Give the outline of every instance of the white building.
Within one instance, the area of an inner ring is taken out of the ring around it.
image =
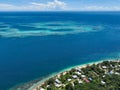
[[[78,75],[81,75],[81,73],[79,72],[74,72]]]
[[[87,77],[85,75],[81,75],[82,79],[83,78]]]
[[[79,79],[78,80],[79,85],[81,83],[83,83],[83,81]]]
[[[58,79],[56,79],[55,82],[59,84],[62,82]]]
[[[73,79],[67,79],[67,81],[71,81]]]
[[[55,83],[55,86],[58,87],[63,86],[60,84]]]
[[[103,81],[101,81],[101,85],[102,83],[103,85],[107,83]]]
[[[103,70],[104,69],[108,68],[106,66],[102,66]]]
[[[75,79],[79,77],[76,75],[71,76]]]
[[[42,90],[46,90],[43,88],[39,89]]]

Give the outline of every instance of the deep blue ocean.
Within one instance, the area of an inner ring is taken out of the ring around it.
[[[0,90],[5,90],[10,88],[21,83],[27,82],[33,80],[37,78],[41,78],[69,67],[81,64],[83,64],[100,60],[104,59],[115,58],[120,58],[120,12],[0,12]]]

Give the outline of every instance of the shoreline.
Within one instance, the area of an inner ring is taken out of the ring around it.
[[[84,67],[89,64],[89,65],[93,64],[97,63],[96,64],[101,62],[106,61],[106,59],[104,60],[100,60],[92,62],[88,62],[83,64],[74,65],[61,70],[57,72],[55,72],[44,77],[34,79],[28,82],[24,82],[14,86],[8,89],[9,90],[23,90],[20,88],[29,84],[34,84],[30,86],[27,90],[32,90],[39,85],[45,84],[44,83],[44,82],[51,78],[52,78],[60,74],[61,73],[68,71],[69,71],[73,68],[78,67]],[[116,59],[111,59],[114,60]],[[110,60],[109,58],[108,60]],[[41,78],[42,78],[42,79],[41,80]],[[36,81],[37,81],[37,82],[36,83]]]
[[[44,82],[51,78],[53,78],[60,75],[62,73],[67,72],[65,71],[70,71],[72,69],[77,67],[84,68],[88,65],[96,64],[101,63],[104,61],[115,61],[119,58],[115,58],[113,59],[108,59],[100,60],[92,62],[84,63],[86,64],[81,64],[69,67],[58,72],[56,72],[50,75],[43,79],[39,81],[28,89],[29,90],[33,90],[37,87],[42,85],[43,83],[44,85]]]

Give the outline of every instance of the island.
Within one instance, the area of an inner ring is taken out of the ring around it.
[[[30,87],[28,90],[120,90],[120,60],[118,59],[119,60],[115,60],[103,61],[98,63],[94,63],[80,66],[75,67],[60,73],[47,79],[42,82],[39,82]]]

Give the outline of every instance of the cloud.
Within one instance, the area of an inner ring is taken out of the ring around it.
[[[63,2],[58,0],[54,0],[53,2],[47,2],[47,4],[40,3],[32,2],[31,1],[31,5],[36,6],[34,7],[39,7],[39,9],[54,9],[58,8],[61,9],[65,9],[66,5],[67,4]]]
[[[71,8],[71,10],[76,11],[120,11],[120,6],[104,6],[100,5],[102,6],[98,5],[84,5],[86,6],[81,6],[77,8]]]
[[[98,6],[92,5],[94,6],[86,6],[85,5],[84,10],[88,11],[92,10],[93,11],[119,11],[120,9],[120,7],[118,6]]]
[[[69,5],[69,3],[66,3],[60,0],[52,0],[54,1],[45,2],[47,3],[34,2],[30,2],[25,5],[26,4],[22,5],[16,5],[12,4],[0,3],[0,11],[50,11],[54,10],[57,11],[55,10],[59,11],[58,10],[73,11],[120,11],[120,6],[116,5],[117,6],[111,5],[113,6],[107,5],[85,5],[87,4],[83,5],[75,6],[73,5]]]
[[[0,3],[0,10],[11,10],[16,9],[16,6],[9,4]]]
[[[45,3],[31,2],[29,4],[25,5],[21,5],[17,6],[19,5],[14,5],[10,4],[0,3],[0,10],[3,11],[15,11],[13,10],[20,11],[24,11],[29,10],[27,11],[32,10],[33,11],[46,10],[64,10],[67,4],[66,3],[59,0],[53,0],[55,1]]]

